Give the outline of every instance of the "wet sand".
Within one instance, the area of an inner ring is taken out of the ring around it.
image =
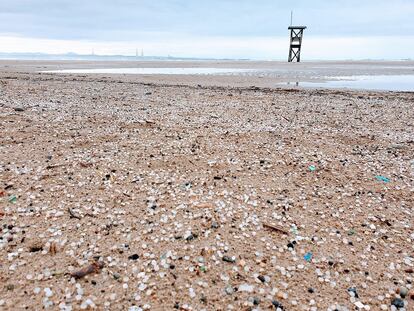
[[[116,310],[289,310],[391,310],[397,306],[413,309],[414,229],[414,93],[392,92],[270,89],[275,80],[245,77],[177,76],[66,75],[37,73],[38,69],[83,68],[85,64],[0,62],[0,226],[0,310],[77,310],[81,309]],[[366,64],[355,64],[362,71]],[[336,71],[349,69],[337,65]],[[94,68],[102,65],[89,63]]]
[[[232,86],[248,87],[253,86],[274,88],[279,87],[292,87],[280,85],[280,83],[291,82],[304,82],[311,81],[315,82],[328,80],[333,77],[363,75],[414,75],[414,61],[344,61],[340,62],[336,61],[312,62],[293,63],[269,61],[151,61],[124,62],[104,61],[97,62],[83,61],[0,61],[0,72],[23,73],[41,72],[55,70],[86,69],[121,68],[224,68],[243,69],[255,71],[242,74],[226,75],[183,75],[179,76],[163,75],[129,75],[121,74],[115,75],[103,74],[87,75],[97,78],[120,78],[124,81],[130,81],[142,83],[150,83],[176,85],[189,85],[196,86],[200,84],[204,86]],[[86,74],[72,74],[71,77],[86,77]],[[51,74],[41,73],[46,76]]]

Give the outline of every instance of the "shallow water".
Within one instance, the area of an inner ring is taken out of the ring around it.
[[[156,75],[158,74],[163,75],[207,75],[230,74],[237,74],[255,71],[250,69],[223,68],[198,68],[192,67],[194,68],[115,68],[93,69],[73,69],[61,70],[47,71],[45,72],[60,73],[90,74],[123,74]]]
[[[307,82],[294,82],[280,83],[280,84],[299,87],[314,88],[327,88],[340,89],[344,88],[362,90],[374,90],[397,91],[414,91],[414,75],[374,75],[370,76],[364,75],[359,76],[326,77],[327,81]]]
[[[308,76],[310,80],[315,79],[315,81],[298,82],[294,81],[278,83],[278,85],[285,85],[297,87],[314,88],[324,88],[341,89],[346,88],[360,90],[408,91],[414,91],[414,75],[364,75],[342,76],[318,76],[316,72],[313,72],[313,76]],[[235,75],[267,77],[283,79],[285,75],[291,74],[293,71],[287,71],[284,75],[279,69],[252,69],[230,68],[189,67],[185,68],[113,68],[91,69],[73,69],[45,71],[51,73],[96,74],[126,74],[149,75]],[[295,80],[300,78],[307,79],[306,74],[297,71]]]

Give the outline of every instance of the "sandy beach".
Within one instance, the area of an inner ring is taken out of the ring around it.
[[[278,88],[275,83],[320,76],[355,74],[414,74],[414,62],[305,63],[297,64],[248,62],[187,63],[181,66],[271,68],[280,70],[280,76],[213,76],[99,75],[40,73],[47,70],[108,67],[108,63],[0,61],[0,265],[0,310],[288,310],[414,310],[414,93]],[[178,66],[173,62],[144,64],[150,67]],[[110,63],[111,68],[142,65],[137,63]]]

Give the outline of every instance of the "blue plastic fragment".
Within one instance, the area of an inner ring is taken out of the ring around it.
[[[390,179],[386,177],[379,175],[375,176],[375,177],[378,181],[382,181],[386,183],[389,183],[390,181]]]
[[[312,260],[312,256],[313,256],[311,252],[309,252],[304,255],[304,259],[308,262],[310,262]]]

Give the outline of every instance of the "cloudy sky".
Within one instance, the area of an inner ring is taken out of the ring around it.
[[[285,59],[288,48],[288,27],[290,23],[290,11],[294,10],[294,23],[308,26],[304,40],[303,59],[397,59],[414,58],[414,0],[297,0],[291,1],[269,0],[93,0],[0,0],[0,52],[35,52],[58,53],[74,52],[89,55],[93,49],[96,54],[115,54],[134,55],[136,50],[143,49],[146,55],[169,55],[181,57],[243,58],[260,59]]]

